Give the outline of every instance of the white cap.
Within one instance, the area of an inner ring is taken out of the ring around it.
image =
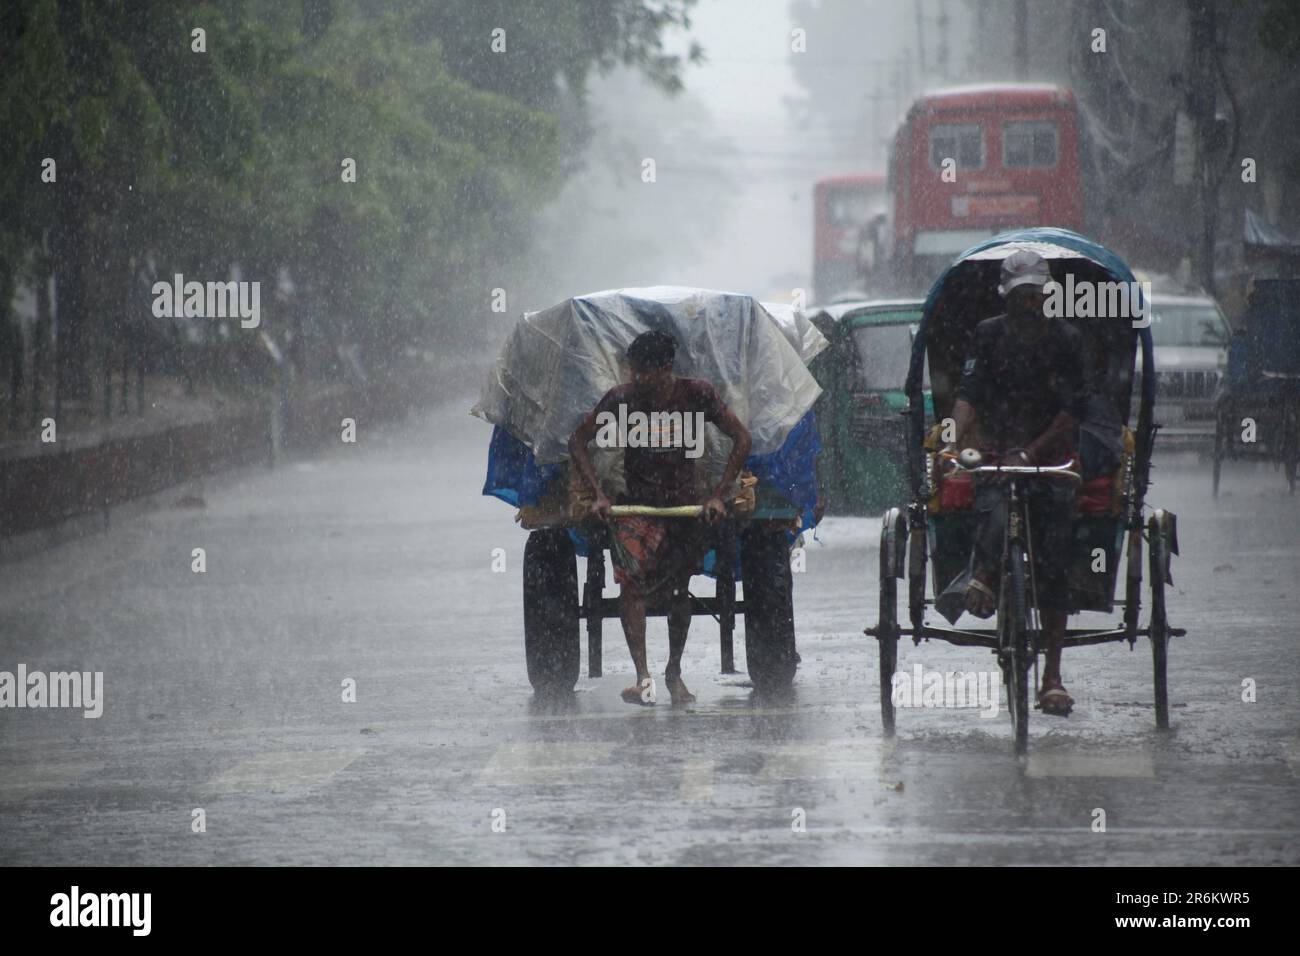
[[[1051,279],[1049,268],[1045,259],[1037,253],[1027,249],[1020,249],[1003,259],[1001,267],[1001,284],[998,290],[1004,297],[1017,286],[1031,284],[1041,287],[1045,286]]]

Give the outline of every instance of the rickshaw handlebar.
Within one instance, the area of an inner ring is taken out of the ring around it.
[[[954,459],[953,464],[955,468],[970,473],[1026,475],[1038,475],[1065,478],[1082,484],[1082,477],[1076,472],[1071,470],[1075,464],[1074,459],[1062,465],[1052,466],[1020,466],[986,465],[971,467],[964,466],[958,461]]]

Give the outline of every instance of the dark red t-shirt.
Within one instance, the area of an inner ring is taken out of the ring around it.
[[[628,417],[640,411],[649,421],[656,412],[660,414],[658,434],[660,447],[624,447],[624,470],[627,489],[620,502],[665,507],[700,503],[695,483],[695,462],[701,459],[688,456],[687,438],[701,449],[704,435],[697,418],[686,424],[685,416],[702,413],[704,422],[719,422],[726,411],[726,405],[711,384],[702,380],[678,378],[667,401],[654,401],[638,395],[633,384],[619,385],[607,392],[596,406],[596,415],[607,412],[618,418],[622,404]]]

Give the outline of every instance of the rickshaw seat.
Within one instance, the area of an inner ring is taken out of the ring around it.
[[[1086,482],[1082,486],[1078,500],[1080,513],[1108,513],[1112,510],[1115,475],[1104,475]],[[943,512],[966,510],[973,506],[974,498],[974,489],[972,476],[959,474],[945,477],[942,483],[940,498],[940,507]]]

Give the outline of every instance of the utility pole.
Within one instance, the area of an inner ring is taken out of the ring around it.
[[[879,77],[880,72],[878,68],[877,73],[877,80],[869,97],[872,110],[872,141],[873,161],[880,159],[884,155],[885,149],[883,145],[884,137],[881,131],[880,116],[880,105],[885,95]],[[883,166],[883,160],[877,163],[877,168]]]
[[[1215,133],[1215,78],[1212,65],[1214,46],[1217,42],[1216,8],[1213,0],[1188,0],[1189,18],[1189,43],[1187,61],[1188,89],[1188,114],[1193,126],[1196,159],[1194,184],[1195,204],[1200,220],[1199,242],[1194,243],[1192,251],[1193,271],[1208,294],[1215,295],[1214,257],[1217,228],[1217,190],[1211,188]]]
[[[1014,42],[1013,58],[1015,62],[1016,76],[1022,81],[1028,79],[1029,55],[1028,32],[1028,0],[1015,0],[1013,32]]]
[[[914,0],[914,5],[916,28],[919,68],[923,76],[926,71],[924,32],[923,0]]]
[[[949,61],[949,49],[948,34],[950,19],[948,12],[948,0],[939,0],[940,4],[939,13],[936,23],[938,35],[937,64],[937,69],[941,79],[945,84],[950,80]]]

